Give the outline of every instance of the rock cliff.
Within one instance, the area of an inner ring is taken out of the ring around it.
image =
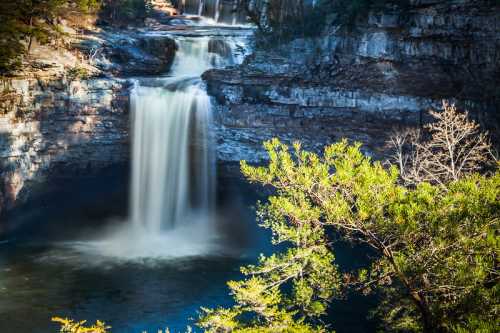
[[[496,138],[500,132],[498,109],[500,98],[500,8],[487,1],[450,1],[427,0],[411,2],[409,7],[403,8],[395,6],[372,12],[357,21],[351,30],[331,24],[318,38],[299,38],[271,49],[258,50],[240,67],[209,71],[204,75],[209,93],[213,96],[216,124],[219,141],[219,158],[226,160],[245,159],[258,162],[263,156],[261,141],[276,136],[287,142],[300,139],[308,149],[315,149],[344,137],[363,142],[367,152],[381,158],[386,152],[386,142],[392,130],[405,126],[419,126],[428,120],[427,109],[439,109],[442,99],[449,99],[488,127]]]
[[[74,44],[71,50],[52,48],[48,46],[38,46],[31,52],[29,64],[14,77],[2,79],[0,83],[0,216],[29,197],[30,193],[37,183],[49,184],[47,178],[69,175],[90,175],[105,167],[117,164],[127,164],[129,160],[129,95],[132,82],[125,77],[135,75],[151,75],[167,72],[173,61],[176,49],[176,41],[164,35],[148,35],[138,31],[90,31],[83,35],[73,34],[69,41]]]
[[[128,160],[128,85],[125,81],[109,79],[99,79],[67,81],[66,77],[54,79],[14,79],[2,81],[3,94],[0,101],[0,206],[6,209],[12,208],[19,199],[27,195],[33,182],[42,182],[49,176],[60,176],[62,172],[75,174],[82,173],[90,173],[94,170],[115,163],[122,163]]]

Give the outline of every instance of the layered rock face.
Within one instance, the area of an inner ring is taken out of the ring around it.
[[[387,154],[387,141],[393,130],[407,126],[420,126],[429,120],[426,110],[439,109],[442,99],[451,99],[488,127],[491,133],[498,138],[500,119],[498,114],[500,77],[500,9],[484,1],[460,0],[452,1],[418,0],[405,9],[395,7],[372,13],[356,22],[353,29],[348,30],[331,25],[317,38],[297,39],[272,49],[256,50],[241,66],[209,71],[203,75],[213,102],[218,159],[221,163],[242,160],[260,162],[266,159],[261,142],[276,136],[288,143],[299,139],[305,148],[318,151],[325,145],[344,137],[363,142],[366,152],[380,159]],[[40,73],[2,81],[0,89],[0,212],[12,207],[30,192],[31,183],[62,172],[87,173],[117,163],[127,163],[129,159],[129,126],[128,101],[130,82],[117,78],[72,79],[63,70],[53,75],[42,68]],[[139,32],[102,31],[81,41],[77,44],[98,72],[124,77],[131,75],[154,75],[168,71],[175,54],[175,42],[167,37]],[[229,50],[222,40],[216,40],[209,43],[210,51],[224,55]],[[47,59],[40,67],[52,66]]]
[[[97,169],[116,163],[127,162],[129,157],[128,150],[128,84],[124,81],[109,79],[78,80],[69,82],[64,78],[54,79],[12,79],[2,83],[3,94],[0,103],[0,206],[5,210],[13,207],[22,197],[27,195],[34,181],[43,182],[47,177],[67,174],[90,173]]]
[[[387,155],[387,141],[392,131],[404,126],[420,126],[429,120],[427,110],[440,108],[442,99],[449,99],[488,127],[494,136],[498,136],[500,119],[498,114],[500,77],[500,9],[486,1],[449,1],[428,0],[412,2],[408,8],[388,7],[380,12],[373,12],[356,22],[354,28],[349,30],[332,25],[318,38],[298,39],[271,50],[257,50],[241,67],[209,71],[204,76],[210,93],[214,98],[216,126],[219,140],[219,158],[226,160],[246,159],[257,162],[264,158],[261,141],[273,137],[278,137],[287,142],[300,139],[306,148],[317,150],[322,146],[344,137],[364,143],[366,152],[378,157]]]

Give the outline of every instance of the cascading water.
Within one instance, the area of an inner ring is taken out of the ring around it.
[[[215,157],[213,140],[210,130],[211,119],[210,102],[200,77],[203,72],[215,66],[222,66],[241,61],[243,55],[236,53],[238,37],[213,38],[205,36],[195,37],[176,36],[178,48],[169,77],[153,79],[137,79],[131,93],[132,131],[132,166],[130,208],[130,221],[128,229],[121,227],[111,238],[97,245],[99,254],[131,258],[187,256],[210,252],[214,245],[215,229]]]
[[[204,1],[203,0],[199,0],[198,9],[198,15],[201,16],[203,15],[204,3]]]
[[[211,121],[210,101],[200,75],[210,68],[241,63],[248,51],[246,39],[251,31],[247,29],[232,29],[225,32],[214,29],[216,33],[208,36],[206,27],[192,25],[188,36],[183,35],[183,31],[169,34],[176,39],[178,48],[170,73],[165,77],[136,79],[131,94],[132,170],[131,175],[129,221],[110,230],[101,240],[74,244],[79,250],[102,256],[123,258],[127,260],[181,257],[212,253],[219,249],[215,220],[215,143],[210,131]]]
[[[133,131],[132,181],[131,190],[131,219],[136,226],[141,226],[152,232],[172,229],[187,222],[193,215],[202,216],[207,224],[213,215],[214,181],[215,161],[208,131],[210,120],[210,101],[201,85],[199,76],[211,66],[211,58],[208,52],[208,38],[178,40],[179,50],[171,72],[172,78],[166,79],[161,87],[150,87],[137,84],[132,93]]]
[[[220,4],[220,0],[216,0],[215,5],[215,11],[214,18],[215,22],[219,22],[220,14],[220,9],[221,11]]]
[[[182,81],[180,85],[174,85],[170,89],[138,86],[134,90],[132,96],[132,107],[134,119],[133,130],[133,142],[131,204],[131,218],[134,224],[155,232],[174,228],[188,219],[191,212],[195,210],[208,221],[213,214],[211,202],[214,196],[213,181],[213,154],[210,147],[206,128],[209,126],[209,100],[203,90],[197,85],[182,86]],[[189,140],[194,137],[200,137],[198,144],[202,144],[200,155],[193,157]],[[193,169],[199,170],[191,175]],[[192,129],[198,132],[191,133]]]
[[[177,3],[182,11],[188,14],[201,16],[212,19],[216,23],[223,23],[235,25],[238,23],[245,23],[246,14],[240,9],[240,0],[185,0]]]

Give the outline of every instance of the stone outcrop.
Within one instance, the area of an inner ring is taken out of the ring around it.
[[[166,73],[172,65],[177,47],[175,41],[170,37],[163,35],[149,35],[136,32],[105,31],[89,36],[75,45],[78,48],[88,55],[94,65],[105,73],[117,76],[148,75],[157,75]]]
[[[128,88],[130,84],[123,80],[103,79],[96,79],[68,81],[68,77],[51,78],[12,79],[3,81],[0,90],[0,194],[0,207],[5,210],[11,208],[28,194],[34,182],[42,182],[48,177],[61,176],[61,172],[76,174],[91,173],[99,168],[117,163],[126,163],[129,159],[128,128]]]
[[[442,99],[449,99],[487,126],[492,134],[498,138],[500,120],[498,115],[500,76],[500,8],[485,1],[412,1],[409,8],[388,7],[358,20],[352,30],[331,25],[318,38],[297,39],[271,50],[258,50],[240,67],[208,71],[204,76],[209,92],[213,97],[219,144],[219,158],[226,160],[245,159],[258,162],[264,157],[261,147],[261,141],[276,136],[287,142],[300,139],[306,148],[318,150],[322,146],[344,137],[364,142],[366,152],[381,158],[387,153],[386,142],[393,130],[403,126],[418,126],[429,120],[426,110],[439,109]]]

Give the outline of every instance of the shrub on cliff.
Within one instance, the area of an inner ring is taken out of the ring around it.
[[[41,43],[47,42],[53,32],[51,28],[53,21],[59,10],[66,2],[66,0],[39,0],[37,1],[25,0],[19,1],[4,1],[0,3],[0,73],[4,74],[20,66],[20,54],[29,53],[33,40],[36,39]]]
[[[62,15],[75,10],[85,13],[98,13],[107,22],[113,24],[126,24],[143,22],[150,8],[150,0],[22,0],[18,1],[0,1],[0,76],[14,71],[22,65],[22,56],[29,55],[34,40],[41,44],[46,44],[51,40],[61,36],[60,30],[57,24],[58,18]]]
[[[4,1],[0,2],[0,74],[6,74],[15,70],[21,66],[21,57],[29,54],[34,40],[41,44],[45,44],[54,38],[60,37],[61,33],[57,23],[57,18],[71,5],[85,12],[94,11],[99,8],[100,0],[22,0],[18,1]]]
[[[19,56],[21,54],[25,51],[25,47],[21,42],[23,38],[24,34],[17,22],[15,14],[17,10],[15,3],[11,2],[1,2],[0,7],[0,74],[4,74],[19,67],[21,63]]]
[[[60,324],[61,326],[59,332],[62,333],[107,333],[111,327],[106,325],[105,323],[98,320],[96,322],[94,325],[87,326],[85,321],[75,321],[67,318],[53,317],[52,321]]]

